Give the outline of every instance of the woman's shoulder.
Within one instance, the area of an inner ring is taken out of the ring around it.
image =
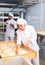
[[[28,28],[35,28],[31,25],[27,25]]]

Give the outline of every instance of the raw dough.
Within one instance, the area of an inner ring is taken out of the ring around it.
[[[0,53],[1,57],[2,57],[15,56],[16,54],[15,50],[16,52],[16,47],[15,43],[7,43],[3,44],[0,44]],[[23,54],[27,53],[27,51],[21,48],[19,50],[19,54]]]

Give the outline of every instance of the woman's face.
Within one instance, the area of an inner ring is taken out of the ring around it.
[[[24,25],[18,24],[20,25],[17,25],[19,29],[23,31],[24,29],[25,31],[25,25]]]

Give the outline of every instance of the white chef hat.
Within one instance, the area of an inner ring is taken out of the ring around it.
[[[21,24],[22,25],[27,25],[27,21],[25,19],[21,18],[20,17],[17,21],[17,25]]]
[[[10,11],[9,16],[12,16],[13,18],[13,15]]]

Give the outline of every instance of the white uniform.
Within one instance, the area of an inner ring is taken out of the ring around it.
[[[5,40],[4,38],[5,42],[7,40],[14,40],[14,35],[15,37],[14,33],[15,35],[15,29],[17,26],[16,25],[16,21],[12,19],[11,20],[7,20],[6,31],[5,36]],[[9,25],[12,24],[14,25],[14,29],[12,26]]]
[[[26,25],[26,27],[24,31],[23,31],[19,29],[17,31],[17,44],[21,44],[21,40],[24,44],[26,42],[24,41],[31,40],[32,43],[30,43],[29,47],[37,52],[37,58],[35,59],[33,59],[33,64],[35,65],[39,65],[39,47],[37,43],[37,36],[34,28],[32,27],[34,26]]]

